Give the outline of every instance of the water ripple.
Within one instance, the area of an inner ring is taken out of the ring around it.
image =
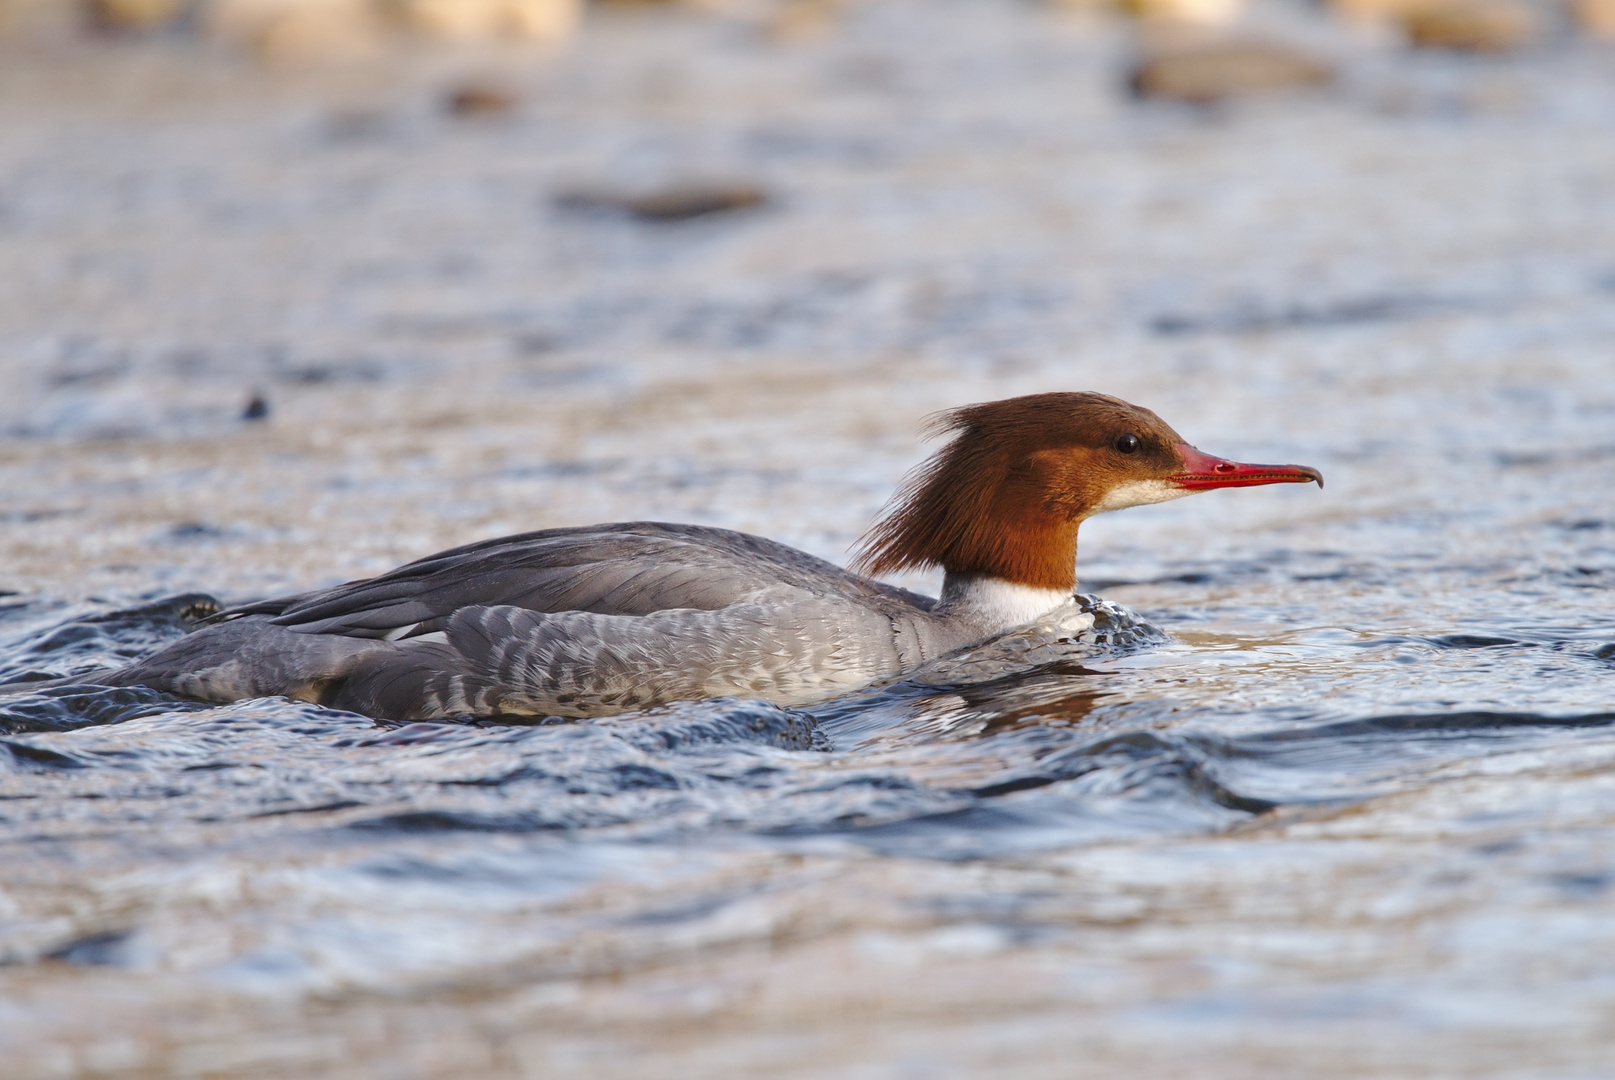
[[[259,823],[312,835],[370,837],[476,833],[618,834],[643,841],[735,832],[794,846],[817,838],[849,841],[883,851],[952,859],[1078,843],[1108,836],[1214,830],[1288,806],[1339,805],[1434,781],[1466,761],[1580,738],[1606,742],[1615,713],[1468,709],[1359,713],[1280,704],[1240,710],[1239,724],[1165,693],[1187,662],[1205,663],[1223,654],[1187,647],[1125,607],[1089,596],[1049,619],[893,681],[813,707],[790,709],[738,698],[690,702],[594,721],[392,723],[276,698],[214,707],[140,689],[53,685],[0,700],[0,796],[7,807],[0,834],[15,841],[170,824]],[[9,613],[14,631],[5,661],[29,670],[45,657],[100,664],[175,635],[211,608],[211,598],[188,594],[118,611]],[[1447,633],[1322,636],[1301,652],[1419,648],[1499,662],[1568,646],[1551,635],[1456,631]],[[1281,658],[1297,651],[1286,643],[1253,654]],[[1580,656],[1596,643],[1569,640]]]

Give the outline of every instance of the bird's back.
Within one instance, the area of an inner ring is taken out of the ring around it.
[[[119,684],[143,684],[213,701],[280,693],[375,715],[407,719],[459,715],[598,715],[673,700],[740,694],[790,704],[821,699],[904,670],[951,644],[936,639],[931,599],[862,578],[786,545],[754,536],[698,526],[637,522],[530,533],[472,544],[418,560],[379,577],[226,610],[211,625],[113,677]]]

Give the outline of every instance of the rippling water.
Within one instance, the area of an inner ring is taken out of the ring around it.
[[[1588,754],[1615,750],[1610,679],[1615,670],[1615,618],[1586,627],[1414,634],[1323,628],[1264,639],[1194,632],[1177,639],[1122,607],[1085,596],[1081,610],[915,672],[912,677],[812,708],[788,709],[742,700],[689,703],[587,723],[397,723],[273,700],[210,708],[143,689],[53,688],[6,698],[0,720],[11,761],[12,837],[36,842],[86,829],[144,833],[155,823],[244,822],[283,815],[318,814],[318,828],[368,834],[585,832],[640,842],[679,842],[738,832],[784,844],[827,835],[896,854],[967,859],[1125,836],[1216,831],[1280,808],[1336,808],[1424,784],[1498,754]],[[205,597],[190,595],[56,623],[24,603],[11,609],[10,677],[64,665],[102,667],[183,633],[188,611],[213,609]]]
[[[1319,466],[1327,489],[1232,491],[1104,517],[1084,526],[1078,611],[884,685],[803,710],[725,699],[582,723],[399,725],[273,699],[210,707],[140,690],[62,687],[0,698],[0,1059],[5,1076],[1115,1076],[1608,1076],[1615,1049],[1615,289],[1615,90],[1606,53],[1560,41],[1513,59],[1412,55],[1275,7],[1263,24],[1333,55],[1345,74],[1329,93],[1207,110],[1136,104],[1116,91],[1130,41],[1112,26],[1009,5],[950,3],[950,20],[881,0],[817,44],[767,46],[742,19],[646,14],[598,19],[570,58],[477,61],[526,95],[516,116],[469,125],[436,112],[431,94],[463,72],[277,78],[140,48],[11,68],[0,108],[0,342],[3,514],[0,681],[88,671],[148,652],[223,602],[350,578],[483,535],[600,520],[657,517],[747,528],[837,560],[923,448],[912,435],[927,410],[1037,389],[1100,388],[1153,408],[1208,453]],[[766,187],[766,208],[669,226],[566,211],[559,192],[717,173]]]

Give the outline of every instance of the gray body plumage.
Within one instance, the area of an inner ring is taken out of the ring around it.
[[[97,678],[112,685],[143,685],[213,702],[280,694],[396,720],[511,715],[598,716],[671,701],[735,694],[787,705],[814,702],[896,675],[999,633],[1002,620],[863,578],[780,543],[721,529],[640,522],[537,532],[473,544],[428,557],[372,579],[228,610],[203,628],[130,667]]]

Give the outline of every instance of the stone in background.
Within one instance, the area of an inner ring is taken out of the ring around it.
[[[266,59],[354,59],[381,52],[390,44],[408,36],[457,41],[510,40],[543,43],[565,42],[575,33],[582,13],[582,0],[76,0],[0,0],[0,38],[25,41],[66,40],[88,33],[142,35],[163,32],[189,34],[247,50]]]

